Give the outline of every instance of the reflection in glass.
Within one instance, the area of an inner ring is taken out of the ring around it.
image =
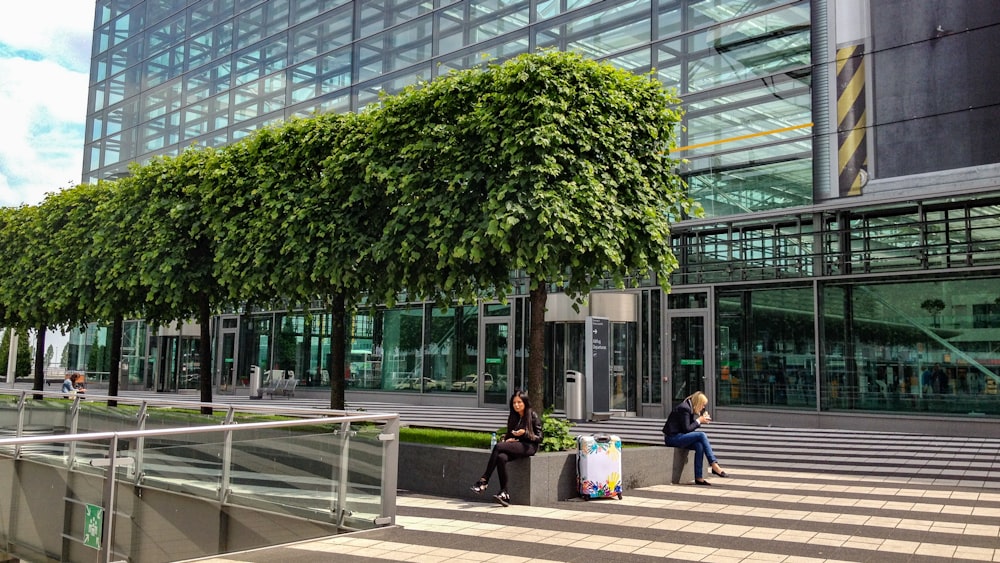
[[[719,405],[778,405],[804,408],[815,404],[812,368],[815,362],[812,293],[810,287],[792,287],[788,288],[738,291],[723,291],[718,293],[716,339],[720,343],[716,374],[717,400]]]
[[[1000,396],[997,391],[1000,375],[1000,308],[995,281],[984,278],[895,284],[845,284],[828,287],[824,292],[824,347],[826,368],[824,377],[828,390],[824,393],[825,407],[831,410],[852,409],[954,413],[975,416],[1000,414]]]

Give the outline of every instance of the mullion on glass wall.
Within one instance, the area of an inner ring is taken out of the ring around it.
[[[985,205],[971,209],[969,213],[969,238],[971,242],[970,256],[974,266],[993,265],[1000,264],[1000,229],[996,226],[1000,224],[1000,205],[995,204]]]
[[[205,0],[188,8],[188,26],[191,34],[195,34],[232,17],[234,13],[234,0]]]
[[[603,58],[625,49],[639,45],[648,44],[651,38],[651,10],[649,2],[637,1],[617,4],[601,10],[581,10],[567,17],[561,18],[547,25],[538,25],[535,34],[537,47],[552,47],[579,52],[590,58]]]
[[[351,0],[293,0],[290,9],[290,24],[295,25],[313,19],[326,12],[351,3]]]
[[[172,17],[166,21],[158,23],[146,32],[146,45],[145,52],[148,54],[154,54],[164,49],[180,44],[185,41],[186,34],[185,27],[186,19],[185,14],[181,13]]]
[[[358,9],[360,28],[360,39],[380,32],[431,12],[433,8],[433,2],[429,0],[358,0]]]
[[[292,63],[299,63],[313,58],[350,44],[353,39],[353,15],[352,6],[348,5],[324,15],[294,28],[290,32],[290,58]]]

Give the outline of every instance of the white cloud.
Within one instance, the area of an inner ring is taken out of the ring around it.
[[[0,205],[36,204],[46,194],[80,181],[82,161],[94,2],[83,0],[40,0],[15,8],[9,5],[0,23],[0,126],[4,134],[0,135]]]
[[[37,0],[21,4],[8,4],[4,6],[4,17],[0,19],[0,43],[15,49],[41,54],[44,58],[56,60],[60,65],[81,72],[88,72],[95,10],[95,0]]]

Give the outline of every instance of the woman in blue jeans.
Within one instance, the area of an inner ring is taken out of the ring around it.
[[[727,473],[720,467],[705,433],[697,430],[704,424],[708,424],[712,419],[706,410],[707,398],[702,392],[698,391],[688,397],[672,409],[663,428],[665,438],[664,442],[666,446],[693,450],[695,454],[694,468],[696,485],[710,486],[712,484],[703,478],[703,458],[708,458],[712,473],[723,478],[728,477]]]

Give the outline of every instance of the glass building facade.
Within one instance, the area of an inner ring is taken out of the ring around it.
[[[563,408],[565,372],[587,370],[585,318],[609,318],[610,364],[600,390],[611,412],[656,418],[696,388],[708,392],[719,420],[799,425],[942,431],[964,420],[967,432],[993,433],[1000,414],[1000,147],[996,142],[1000,6],[987,0],[962,3],[846,0],[97,0],[83,177],[85,182],[127,174],[127,165],[197,144],[219,147],[292,116],[361,110],[384,94],[447,72],[542,49],[571,50],[656,79],[677,90],[686,111],[676,155],[683,160],[680,171],[706,215],[676,223],[673,244],[681,264],[666,294],[648,279],[629,292],[596,287],[586,308],[576,313],[553,293],[546,316],[546,405]],[[509,303],[439,309],[420,302],[351,318],[347,398],[503,405],[510,390],[525,383],[527,301],[516,295]],[[213,325],[214,381],[219,392],[243,392],[253,364],[270,377],[295,377],[305,389],[329,386],[329,317],[320,311],[258,311],[219,317]],[[130,359],[130,378],[161,390],[183,389],[200,366],[184,366],[197,337],[151,330]]]

